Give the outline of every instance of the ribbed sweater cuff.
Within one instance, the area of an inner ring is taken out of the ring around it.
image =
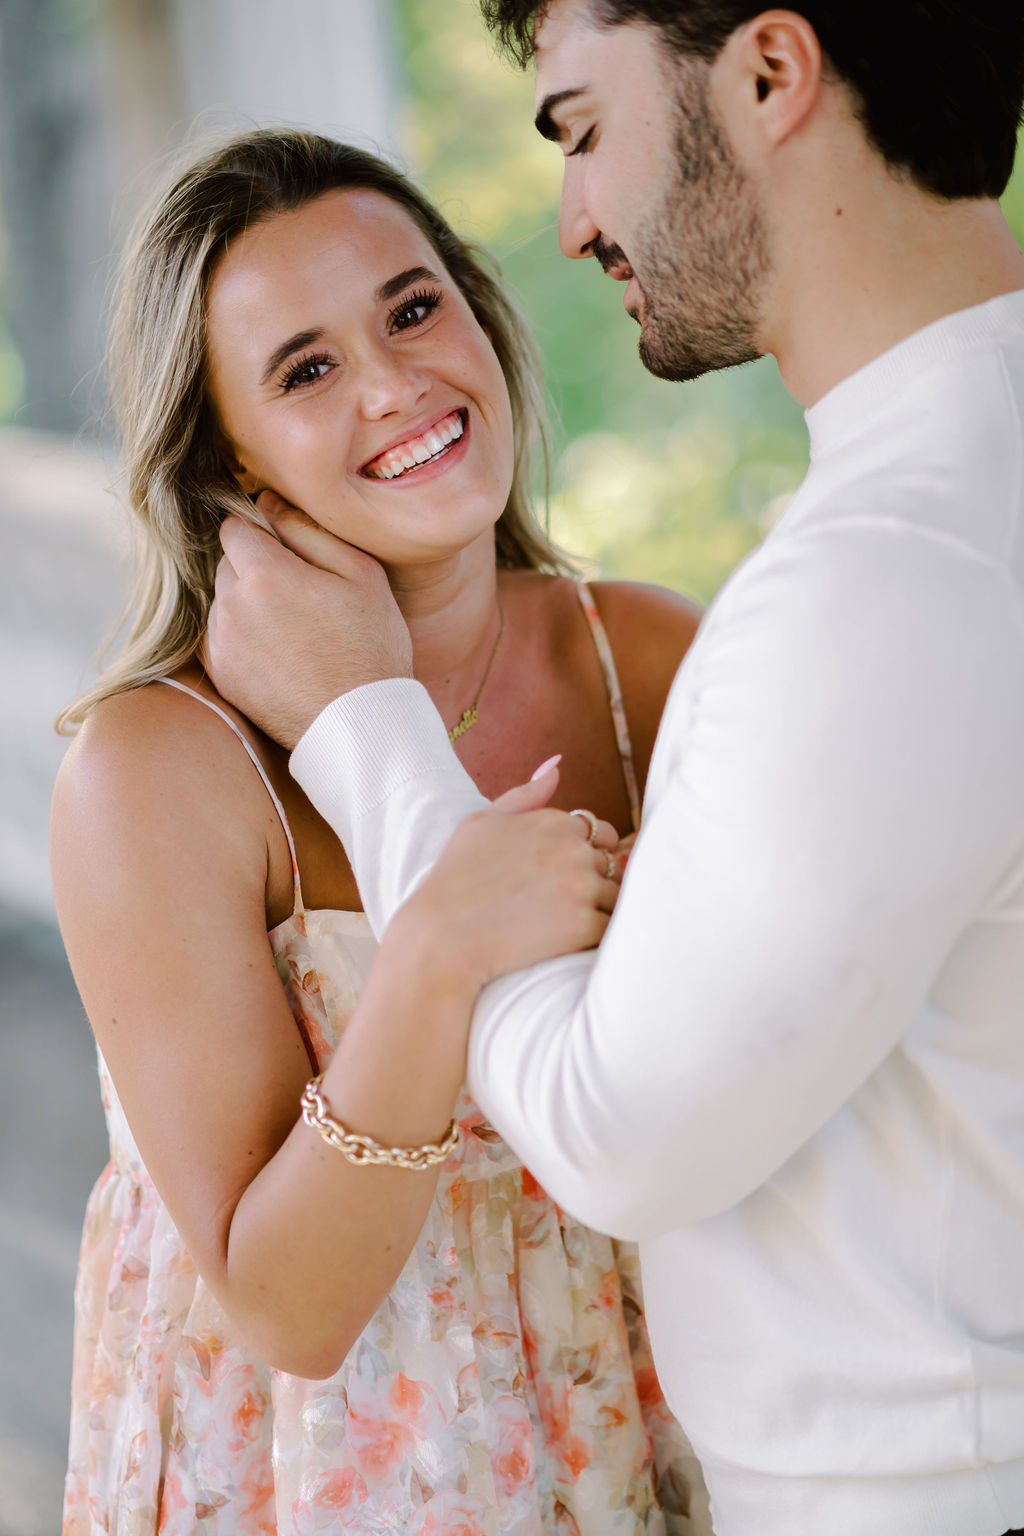
[[[363,686],[337,698],[321,712],[296,745],[290,760],[290,772],[347,848],[351,849],[353,826],[387,800],[403,784],[426,775],[452,775],[462,779],[465,774],[452,749],[443,723],[425,687],[411,679],[391,679]]]

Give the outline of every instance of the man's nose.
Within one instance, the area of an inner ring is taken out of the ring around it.
[[[563,254],[572,259],[593,256],[592,243],[601,233],[589,214],[585,194],[585,178],[582,167],[568,160],[564,168],[558,227],[559,246]]]

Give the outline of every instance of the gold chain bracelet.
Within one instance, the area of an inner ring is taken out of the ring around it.
[[[444,1162],[459,1141],[458,1123],[453,1118],[439,1143],[428,1143],[418,1147],[387,1147],[370,1137],[349,1131],[331,1113],[321,1092],[323,1073],[307,1082],[301,1100],[301,1110],[304,1123],[317,1131],[328,1144],[342,1153],[349,1162],[355,1165],[380,1165],[420,1171]]]

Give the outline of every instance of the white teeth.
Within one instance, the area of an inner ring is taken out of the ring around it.
[[[373,478],[391,479],[431,459],[463,435],[464,427],[462,416],[455,412],[451,418],[431,428],[414,442],[403,444],[392,450],[378,461],[374,468],[365,472]]]

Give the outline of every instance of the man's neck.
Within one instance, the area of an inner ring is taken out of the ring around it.
[[[787,389],[805,407],[813,405],[835,385],[922,328],[946,316],[1024,287],[1024,259],[995,200],[945,201],[928,196],[887,175],[830,199],[827,211],[820,200],[803,231],[787,231],[789,260],[783,254],[767,305],[766,348],[775,354]]]

